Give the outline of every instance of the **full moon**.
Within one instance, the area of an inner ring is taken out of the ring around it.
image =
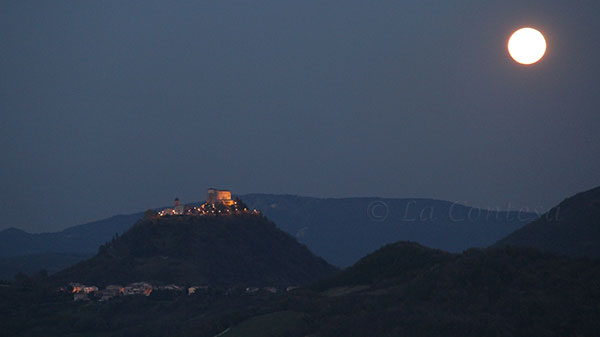
[[[524,65],[529,65],[538,62],[544,55],[546,51],[546,40],[541,32],[533,28],[525,27],[527,28],[522,28],[513,33],[508,42],[508,51],[512,58],[517,62]]]

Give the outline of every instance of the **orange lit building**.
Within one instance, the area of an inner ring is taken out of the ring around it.
[[[227,206],[231,206],[235,203],[234,202],[231,197],[231,191],[227,190],[220,190],[213,188],[209,188],[207,192],[206,202],[209,204],[217,204],[221,203]]]

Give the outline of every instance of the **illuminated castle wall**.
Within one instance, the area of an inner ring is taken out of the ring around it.
[[[210,204],[216,204],[221,203],[225,205],[229,206],[233,205],[234,202],[231,197],[231,192],[227,190],[220,190],[213,188],[209,188],[207,192],[206,202]]]

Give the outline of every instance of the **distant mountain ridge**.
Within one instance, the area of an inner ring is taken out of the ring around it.
[[[311,198],[288,195],[248,194],[241,197],[249,207],[259,209],[285,231],[297,237],[299,241],[305,244],[314,252],[336,266],[344,267],[352,264],[365,255],[388,243],[399,241],[414,241],[426,246],[452,252],[460,252],[471,247],[486,247],[536,218],[537,214],[514,211],[498,211],[472,208],[453,202],[429,199],[342,198]]]
[[[54,273],[70,266],[82,260],[92,257],[94,254],[60,253],[40,253],[42,254],[37,254],[13,257],[6,257],[0,258],[0,280],[12,280],[16,274],[20,272],[31,275],[41,270],[45,270],[49,273]]]
[[[143,216],[143,212],[126,215],[117,215],[104,219],[70,227],[60,232],[42,233],[33,234],[14,228],[7,229],[0,232],[0,257],[6,257],[30,255],[50,252],[59,253],[95,253],[100,245],[111,239],[116,233],[122,233]]]
[[[259,214],[242,213],[233,215],[192,215],[146,218],[137,222],[132,228],[101,247],[97,255],[59,272],[52,276],[53,283],[78,282],[103,286],[110,284],[125,284],[142,281],[158,284],[172,284],[206,285],[215,287],[248,286],[294,286],[309,283],[332,274],[337,270],[324,260],[313,255],[305,246],[300,244],[292,237],[279,229],[265,217]]]
[[[501,246],[510,245],[514,246],[533,247],[543,251],[563,255],[578,257],[584,256],[591,257],[600,257],[600,186],[580,193],[568,198],[535,221],[501,239],[496,245]]]

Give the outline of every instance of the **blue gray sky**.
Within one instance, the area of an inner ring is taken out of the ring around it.
[[[0,228],[15,227],[34,232],[53,231],[87,221],[169,204],[176,195],[187,202],[203,200],[207,187],[231,188],[235,193],[281,193],[323,197],[377,196],[438,198],[485,207],[550,207],[572,194],[600,185],[600,38],[600,3],[596,1],[311,1],[0,1],[0,142],[3,150],[0,171]],[[540,29],[548,39],[548,53],[540,63],[530,67],[518,66],[506,53],[506,42],[511,33],[524,25]]]

